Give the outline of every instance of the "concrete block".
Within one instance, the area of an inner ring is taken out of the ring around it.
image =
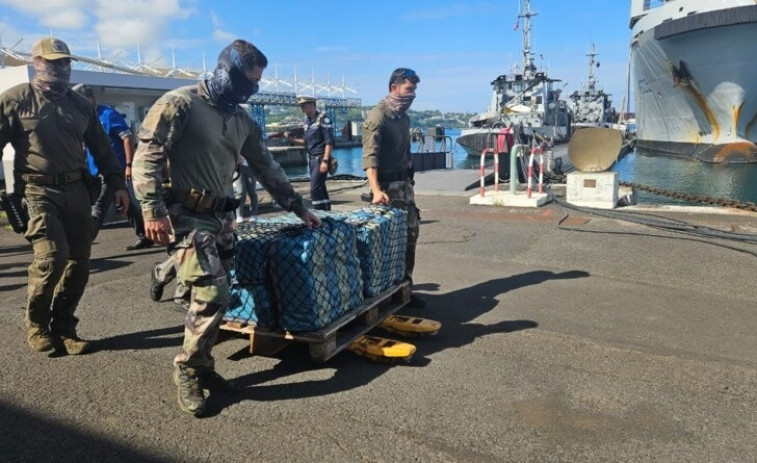
[[[469,198],[469,205],[488,205],[510,207],[529,207],[533,208],[541,206],[547,203],[549,196],[545,193],[533,193],[529,199],[526,192],[518,192],[514,195],[507,191],[486,191],[484,196],[477,194]]]
[[[605,209],[614,209],[618,202],[619,181],[617,172],[608,172],[592,173],[575,172],[567,174],[566,201],[577,206],[598,208]]]

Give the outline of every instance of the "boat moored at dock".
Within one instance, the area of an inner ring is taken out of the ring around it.
[[[524,143],[533,137],[559,142],[567,141],[570,136],[571,114],[566,101],[560,99],[561,88],[557,88],[558,79],[551,78],[546,71],[537,69],[531,49],[531,18],[538,13],[530,11],[530,0],[524,0],[518,24],[523,21],[523,32],[522,69],[509,75],[499,75],[492,83],[492,95],[488,109],[470,119],[468,128],[463,129],[456,142],[470,155],[478,157],[485,148],[492,148],[492,140],[496,143],[497,136],[504,127],[514,131]]]
[[[637,150],[642,153],[649,152],[717,163],[757,163],[757,82],[757,56],[754,52],[753,38],[757,37],[757,4],[752,0],[632,0],[630,25],[632,32],[630,55],[633,71],[633,85],[637,126]]]

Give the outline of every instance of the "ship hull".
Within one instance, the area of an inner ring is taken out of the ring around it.
[[[754,51],[753,38],[757,36],[757,6],[752,4],[692,14],[656,24],[647,24],[641,35],[635,30],[631,50],[637,126],[637,151],[691,158],[707,162],[722,163],[757,163],[757,57]],[[681,0],[664,5],[661,9],[694,7],[698,2]],[[667,12],[655,12],[656,18],[666,19]]]
[[[480,156],[484,149],[495,149],[499,150],[497,135],[501,133],[502,128],[469,128],[462,130],[456,141],[466,152],[470,156]],[[515,143],[525,144],[529,145],[535,132],[537,136],[537,140],[550,140],[554,143],[562,143],[568,140],[570,132],[567,127],[547,126],[534,128],[530,127],[524,128],[520,137],[516,137]]]

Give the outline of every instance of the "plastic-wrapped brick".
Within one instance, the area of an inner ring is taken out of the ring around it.
[[[348,311],[357,308],[363,301],[363,282],[357,254],[355,228],[343,221],[324,216],[321,228],[303,229],[282,234],[272,241],[269,248],[271,284],[279,314],[279,325],[281,329],[293,332],[315,331],[322,328]]]
[[[404,277],[404,270],[407,238],[406,219],[406,212],[400,209],[383,206],[366,206],[350,213],[347,220],[356,227],[357,239],[357,250],[362,272],[365,297],[372,297],[379,294],[394,284],[401,282]]]

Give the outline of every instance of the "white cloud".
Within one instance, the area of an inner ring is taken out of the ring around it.
[[[109,0],[95,0],[96,30],[104,46],[113,46],[146,43],[157,44],[164,38],[165,32],[169,24],[174,21],[186,19],[196,12],[193,1],[183,0],[135,0],[116,2]]]
[[[235,34],[224,30],[218,29],[213,30],[213,37],[216,41],[221,42],[226,44],[230,43],[238,38]]]
[[[37,19],[38,23],[43,26],[55,29],[59,29],[76,30],[84,27],[89,23],[88,8],[91,4],[91,0],[37,0],[33,1],[23,0],[0,0],[0,5],[6,5],[24,15]]]
[[[186,19],[197,12],[196,4],[199,0],[123,0],[119,1],[107,0],[0,0],[0,5],[4,5],[21,14],[35,19],[39,25],[47,28],[77,31],[86,34],[93,30],[97,33],[104,47],[126,47],[132,45],[149,43],[153,46],[160,46],[171,23]]]
[[[77,30],[82,28],[89,23],[89,17],[83,11],[71,8],[62,11],[58,10],[53,13],[42,15],[39,20],[40,24],[55,29]]]
[[[211,19],[212,25],[216,28],[218,28],[223,27],[223,23],[215,11],[211,11]]]

